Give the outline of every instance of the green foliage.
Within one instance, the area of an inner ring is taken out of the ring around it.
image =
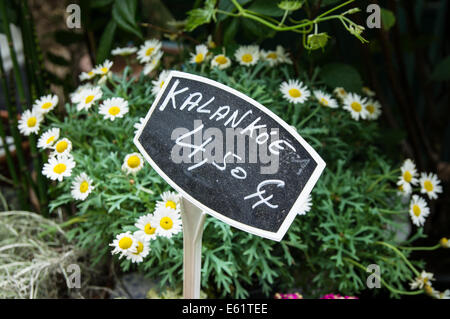
[[[332,291],[354,296],[366,288],[366,270],[354,265],[368,266],[375,263],[381,266],[383,280],[390,285],[392,294],[398,297],[407,281],[413,278],[414,274],[401,255],[378,242],[395,243],[397,234],[409,220],[395,186],[398,172],[377,146],[384,134],[375,121],[354,121],[345,110],[322,107],[314,98],[302,104],[293,105],[284,99],[279,89],[280,82],[295,77],[292,66],[284,65],[273,68],[262,62],[251,68],[237,65],[225,70],[211,69],[206,65],[183,64],[183,71],[202,75],[230,86],[257,100],[297,129],[328,164],[312,193],[313,203],[312,210],[304,216],[297,216],[282,242],[271,241],[234,229],[213,217],[207,217],[203,237],[202,260],[202,287],[209,297],[231,297],[246,298],[256,286],[267,295],[274,293],[274,289],[288,289],[294,286],[302,286],[307,296],[315,297]],[[94,180],[95,188],[86,200],[76,203],[76,215],[68,223],[74,225],[66,233],[70,239],[96,256],[92,262],[98,262],[110,253],[109,243],[120,232],[137,230],[134,224],[139,217],[152,211],[161,193],[170,187],[147,165],[133,177],[121,171],[122,162],[126,154],[137,151],[133,144],[134,124],[144,117],[153,101],[151,78],[141,75],[137,79],[130,76],[131,71],[128,67],[119,75],[113,75],[103,87],[103,98],[122,97],[129,102],[130,112],[111,123],[98,114],[96,105],[88,111],[77,112],[75,105],[66,105],[67,115],[61,120],[53,115],[47,115],[55,127],[60,127],[62,136],[69,138],[73,144],[72,154],[77,164],[73,177],[84,171]],[[124,272],[137,268],[148,276],[159,279],[162,286],[180,287],[182,280],[183,247],[182,232],[170,239],[162,238],[152,241],[150,254],[138,266],[126,260],[118,261]],[[354,69],[343,65],[323,67],[321,79],[311,78],[302,70],[300,79],[311,89],[326,90],[324,85],[357,88],[361,85],[359,78],[337,83],[330,82],[335,68],[343,72],[338,76],[343,78]],[[73,202],[69,180],[56,184],[51,190],[51,209]],[[416,238],[423,236],[419,231]]]

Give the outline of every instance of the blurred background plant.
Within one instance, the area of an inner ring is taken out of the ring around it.
[[[345,159],[321,179],[316,191],[325,200],[315,203],[324,212],[332,206],[325,198],[332,195],[331,204],[341,197],[335,194],[352,190],[338,185],[332,193],[327,183],[342,185],[341,180],[354,179],[355,185],[364,185],[367,181],[363,173],[367,170],[388,173],[387,168],[407,157],[414,159],[419,170],[436,172],[444,184],[444,194],[430,204],[431,212],[423,229],[415,239],[418,246],[433,246],[444,235],[450,233],[448,183],[450,176],[449,78],[450,74],[449,44],[444,34],[448,26],[449,6],[446,0],[418,1],[362,1],[317,0],[299,1],[242,0],[195,1],[159,0],[29,1],[0,1],[0,32],[6,35],[1,47],[3,64],[1,95],[2,123],[0,131],[3,147],[1,182],[3,202],[14,208],[33,209],[47,216],[48,194],[54,199],[59,190],[50,186],[49,194],[40,172],[46,157],[36,152],[36,140],[19,136],[17,128],[17,114],[30,107],[35,99],[50,91],[57,93],[61,102],[57,111],[60,120],[69,110],[63,106],[79,83],[78,74],[105,60],[115,46],[138,45],[150,37],[164,38],[162,67],[180,68],[185,62],[189,47],[206,41],[210,34],[216,45],[232,52],[242,43],[258,43],[264,48],[273,48],[280,43],[288,50],[294,63],[290,75],[325,85],[330,88],[342,87],[349,91],[360,92],[364,83],[374,90],[383,107],[383,114],[377,128],[368,127],[358,128],[358,124],[339,123],[338,136],[329,135],[334,131],[324,129],[320,113],[299,133],[321,150],[321,156]],[[438,279],[444,287],[450,283],[448,255],[439,251],[431,253],[418,250],[406,250],[410,258],[427,260],[428,270],[439,274]],[[107,222],[96,230],[70,225],[73,239],[79,233],[78,244],[87,246],[90,240],[104,237],[100,242],[109,241],[108,235],[119,231],[121,225],[131,224],[132,214],[124,220],[115,217],[108,221],[117,226],[109,231]],[[186,66],[186,70],[209,76],[244,91],[265,105],[271,104],[271,98],[239,82],[228,82],[235,77],[241,79],[241,74],[226,76],[204,70],[194,70]],[[342,294],[349,285],[358,287],[356,268],[347,274],[348,268],[330,269],[332,276],[322,271],[316,281],[323,285],[330,279],[345,277]],[[79,4],[81,9],[81,29],[68,29],[66,7],[73,2]],[[369,29],[365,23],[370,14],[365,10],[370,3],[381,6],[381,28]],[[335,171],[350,166],[346,152],[352,155],[357,165],[369,165],[349,176]],[[299,274],[280,272],[277,284],[292,283],[292,278],[311,278],[298,268]],[[353,8],[360,8],[348,16],[355,24],[366,27],[361,36],[348,20],[343,27],[342,14]],[[328,261],[328,254],[319,254],[309,258],[313,269]],[[125,58],[115,57],[113,71],[121,71],[127,63]],[[81,210],[67,204],[64,209],[65,221]],[[267,274],[259,284],[267,292],[274,278]],[[327,225],[319,214],[310,217],[312,225]],[[270,251],[271,243],[255,244],[255,250]],[[279,114],[292,124],[294,114],[278,110]],[[228,261],[212,273],[225,272],[223,278],[227,278]],[[366,154],[357,153],[370,142],[375,147]],[[315,244],[292,240],[304,250]],[[136,63],[130,65],[135,75],[140,73],[142,66]],[[398,276],[406,276],[407,270],[398,262]],[[281,29],[301,25],[300,33]],[[164,276],[169,280],[176,268],[168,268]],[[274,73],[272,79],[286,79],[285,73]],[[243,291],[256,295],[263,292],[245,287]],[[342,17],[322,21],[315,20],[329,15]],[[362,43],[355,35],[364,37],[370,43]],[[342,234],[336,229],[328,229],[329,234]],[[345,226],[347,215],[338,215]],[[324,233],[321,227],[310,238]],[[340,145],[341,140],[352,140],[351,144]],[[272,273],[263,271],[255,265],[255,273]],[[263,81],[258,73],[254,86]],[[383,188],[374,190],[374,199],[382,195],[376,193]],[[240,291],[235,279],[233,292]],[[355,129],[359,132],[361,141],[355,138]],[[262,85],[273,85],[268,78]],[[348,212],[343,203],[338,208]],[[288,263],[290,259],[287,253],[283,259]],[[319,145],[327,139],[326,147]],[[304,114],[296,113],[296,120]],[[293,260],[305,258],[302,254]],[[229,285],[229,281],[216,284]],[[330,242],[339,238],[329,237]],[[400,278],[388,278],[395,282]]]

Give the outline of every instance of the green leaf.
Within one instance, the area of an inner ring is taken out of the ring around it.
[[[277,1],[269,0],[255,0],[247,9],[254,12],[269,16],[278,17],[283,15],[284,14],[284,10],[283,10],[278,7],[278,3]]]
[[[326,84],[332,88],[338,87],[342,87],[349,91],[358,92],[361,90],[363,83],[359,73],[355,68],[351,66],[346,64],[336,63],[332,63],[324,66],[320,73],[320,77]]]
[[[109,55],[113,43],[114,37],[114,36],[117,26],[116,22],[112,19],[107,25],[101,37],[97,53],[96,62],[99,63],[103,62]]]
[[[215,10],[216,0],[206,0],[204,8],[194,9],[186,13],[188,16],[185,29],[188,31],[192,31],[199,26],[203,24],[210,23],[211,19],[215,19]]]
[[[382,8],[381,11],[381,20],[383,29],[388,30],[395,25],[396,20],[395,16],[393,12],[387,9]]]
[[[116,0],[113,5],[112,14],[113,18],[119,27],[126,31],[135,35],[141,39],[143,39],[142,34],[138,26],[135,18],[137,1],[133,0],[128,1]]]
[[[445,81],[450,79],[450,56],[448,56],[445,58],[437,64],[432,73],[431,78],[432,80],[437,81]]]

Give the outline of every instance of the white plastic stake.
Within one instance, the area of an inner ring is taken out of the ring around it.
[[[183,266],[184,270],[183,275],[183,295],[185,299],[199,299],[200,295],[201,275],[201,262],[202,238],[204,222],[206,215],[202,210],[183,197],[181,199],[181,212],[183,227],[183,241],[184,247]]]

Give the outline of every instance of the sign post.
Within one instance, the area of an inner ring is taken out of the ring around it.
[[[317,153],[295,130],[267,108],[242,93],[215,81],[195,75],[171,70],[134,139],[135,145],[155,171],[180,194],[184,241],[184,298],[199,298],[201,275],[201,243],[206,213],[238,229],[272,240],[281,241],[324,169],[326,164]]]
[[[201,262],[202,238],[204,222],[206,215],[202,210],[183,197],[182,197],[180,202],[181,204],[181,214],[183,226],[183,271],[183,295],[185,299],[199,299],[200,295],[201,275]]]

